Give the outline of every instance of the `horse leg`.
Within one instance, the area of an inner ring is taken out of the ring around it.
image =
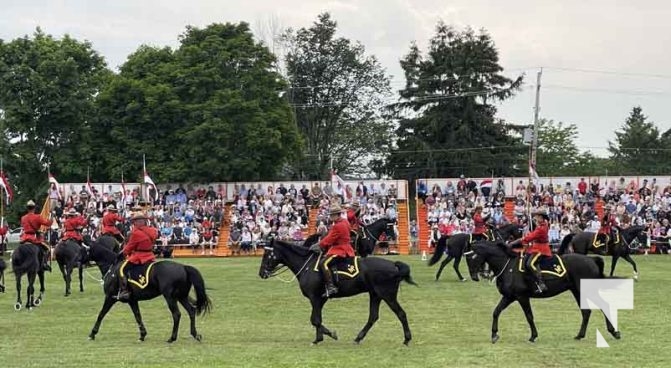
[[[435,279],[437,282],[443,270],[449,263],[453,259],[451,255],[448,254],[446,258],[441,264],[436,274]]]
[[[459,281],[467,281],[463,277],[459,270],[459,266],[461,261],[462,256],[456,256],[455,259],[453,266],[454,269],[459,279]]]
[[[95,337],[98,332],[103,319],[117,300],[108,295],[107,294],[104,303],[95,323],[93,328],[89,336],[89,340],[95,340]]]
[[[198,341],[202,341],[202,336],[197,333],[195,319],[196,314],[195,313],[195,308],[191,304],[187,297],[179,299],[180,303],[188,313],[190,320],[190,331],[193,338]]]
[[[357,345],[363,340],[370,329],[373,325],[379,318],[379,310],[381,299],[378,295],[371,292],[369,302],[369,317],[368,321],[363,328],[359,333],[354,341]]]
[[[35,305],[37,306],[41,305],[45,291],[44,271],[40,269],[37,273],[40,285],[40,290],[39,295],[35,300]]]
[[[17,298],[16,302],[14,306],[15,310],[18,311],[21,309],[22,302],[21,295],[21,281],[22,275],[18,274],[17,276],[16,274],[16,282]]]
[[[28,282],[27,293],[27,301],[25,307],[29,309],[31,309],[35,306],[34,285],[36,274],[33,272],[29,272],[27,275]]]
[[[147,334],[147,332],[142,320],[142,318],[139,307],[138,302],[134,300],[130,300],[128,304],[132,311],[139,328],[140,334],[139,341],[144,341]]]
[[[538,333],[534,322],[534,318],[529,298],[519,298],[518,301],[522,308],[525,314],[525,316],[531,330],[531,336],[529,339],[530,342],[535,342],[538,336]]]
[[[621,256],[621,257],[630,264],[631,264],[634,270],[634,274],[633,277],[635,281],[638,281],[638,278],[639,274],[637,268],[637,266],[635,262],[628,253],[626,253]]]
[[[511,303],[515,301],[514,299],[504,296],[503,296],[496,307],[493,313],[492,332],[491,336],[491,340],[493,344],[499,340],[498,329],[498,323],[499,317],[503,310],[505,310]]]
[[[616,266],[618,260],[620,256],[618,253],[614,253],[612,256],[612,261],[611,266],[610,277],[613,277],[614,270]]]
[[[64,283],[65,281],[65,292],[64,296],[69,296],[69,291],[68,293],[69,288],[68,285],[67,272],[64,265],[59,262],[58,264],[59,268],[60,271],[63,277]]]
[[[591,309],[581,309],[582,319],[580,330],[578,334],[574,339],[579,340],[585,337],[586,331],[591,313]],[[580,309],[581,300],[580,302],[580,291],[577,289],[570,289]]]
[[[80,292],[84,292],[83,285],[83,265],[81,262],[78,264],[79,278]]]
[[[180,312],[176,301],[173,297],[168,294],[164,294],[169,310],[170,309],[173,319],[173,327],[171,337],[166,342],[171,343],[177,340],[179,325],[181,317],[181,312]]]
[[[390,295],[386,296],[382,296],[384,300],[390,308],[396,315],[400,321],[402,325],[404,333],[404,339],[403,344],[407,346],[412,339],[411,332],[409,328],[407,317],[405,312],[398,302],[397,300],[398,284],[397,289]]]
[[[338,340],[337,335],[335,331],[331,331],[322,324],[322,308],[326,301],[324,298],[314,297],[311,301],[312,308],[311,319],[311,324],[315,327],[316,331],[316,337],[312,344],[315,345],[323,341],[323,335],[325,334],[335,340]]]

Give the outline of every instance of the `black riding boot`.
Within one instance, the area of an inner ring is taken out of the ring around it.
[[[337,293],[338,291],[337,287],[334,285],[331,270],[325,267],[323,270],[323,274],[326,286],[326,291],[324,295],[322,296],[326,297],[329,297]]]
[[[119,291],[117,296],[117,300],[124,302],[125,302],[129,301],[130,297],[130,292],[128,287],[128,283],[126,277],[120,275],[119,280]]]
[[[537,289],[534,291],[538,294],[547,291],[547,287],[545,284],[541,274],[540,270],[533,272],[535,280],[535,285],[536,283]]]

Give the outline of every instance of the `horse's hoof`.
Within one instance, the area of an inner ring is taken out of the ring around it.
[[[582,340],[584,337],[584,335],[578,335],[573,338],[576,340]]]
[[[633,279],[636,281],[638,281],[639,277],[639,273],[638,272],[634,272],[633,275]]]
[[[166,341],[168,343],[174,343],[172,342],[176,341],[176,339],[171,338]]]
[[[361,341],[361,340],[357,338],[358,339],[356,339],[352,342],[356,345],[360,345]]]
[[[409,339],[405,339],[403,343],[404,346],[409,346],[410,339],[409,341]]]
[[[338,337],[336,331],[332,331],[330,336],[332,339],[337,341],[338,339]]]
[[[22,306],[20,302],[16,302],[18,303],[15,303],[14,308],[15,311],[20,311],[22,308]]]
[[[39,297],[38,298],[34,300],[34,306],[39,307],[42,303],[42,298],[41,296]]]
[[[462,282],[466,282],[468,280],[464,278],[462,278],[458,281]]]
[[[88,338],[89,341],[94,341],[95,339],[95,335],[89,335]]]
[[[537,339],[537,336],[533,336],[531,337],[530,337],[528,341],[532,343],[535,343]]]
[[[495,344],[499,339],[500,338],[498,334],[494,335],[493,335],[491,339],[492,344]]]
[[[202,335],[200,334],[195,334],[197,335],[193,336],[196,341],[201,342],[202,340]]]
[[[138,340],[142,342],[145,341],[146,335],[141,335]]]
[[[67,297],[71,295],[71,293],[67,293],[67,291],[64,295],[64,297]]]
[[[620,331],[614,331],[616,332],[611,332],[611,334],[614,338],[619,340],[620,338],[621,340],[621,335]]]

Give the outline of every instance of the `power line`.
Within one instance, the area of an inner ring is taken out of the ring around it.
[[[635,95],[639,95],[643,96],[648,95],[671,95],[671,92],[665,91],[652,91],[630,90],[617,90],[613,89],[591,88],[577,87],[573,86],[557,85],[550,84],[542,86],[545,88],[553,89],[561,89],[579,91],[586,92],[609,93],[614,94]]]
[[[549,66],[544,68],[552,70],[574,72],[600,74],[611,75],[628,76],[651,78],[671,79],[671,75],[659,74],[640,73],[632,72],[624,72],[610,71],[590,69],[573,68],[559,67],[555,67]]]

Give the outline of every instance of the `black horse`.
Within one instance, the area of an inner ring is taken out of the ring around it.
[[[377,243],[380,237],[387,229],[390,224],[394,224],[395,221],[386,217],[383,217],[370,224],[361,227],[361,231],[358,235],[355,241],[355,250],[357,254],[362,257],[366,257],[369,255],[373,254],[375,246]]]
[[[502,243],[479,242],[472,246],[472,251],[467,257],[467,261],[472,280],[478,281],[478,271],[484,263],[488,263],[497,276],[496,281],[497,287],[502,297],[493,313],[493,318],[491,340],[493,344],[499,339],[498,330],[498,317],[513,301],[518,301],[524,312],[531,331],[529,341],[534,342],[539,336],[533,318],[533,314],[529,298],[547,298],[555,296],[569,290],[573,295],[576,301],[580,307],[580,285],[582,279],[596,279],[605,278],[603,272],[604,262],[601,257],[592,258],[581,254],[572,254],[560,256],[555,256],[561,259],[564,271],[560,277],[552,277],[545,280],[547,291],[540,295],[534,294],[525,276],[520,270],[520,256],[509,254]],[[590,309],[581,309],[582,317],[582,323],[576,339],[584,338],[591,313]],[[607,329],[611,335],[617,339],[620,339],[620,332],[615,330],[610,321],[606,318]]]
[[[416,285],[410,275],[410,269],[407,264],[400,262],[392,262],[382,258],[370,257],[368,258],[358,258],[358,271],[353,278],[340,277],[338,293],[332,297],[341,298],[368,292],[370,299],[368,321],[355,339],[355,343],[360,343],[378,318],[380,302],[384,300],[401,322],[404,333],[404,344],[408,344],[412,338],[405,312],[398,302],[397,297],[401,281]],[[316,330],[316,337],[312,344],[317,344],[322,341],[325,334],[337,341],[337,332],[328,330],[322,323],[322,308],[328,299],[323,296],[324,290],[324,283],[321,273],[316,270],[316,262],[320,256],[310,251],[307,247],[314,238],[310,238],[302,246],[272,239],[265,250],[260,267],[259,276],[264,279],[275,276],[278,270],[284,266],[288,267],[295,275],[304,296],[309,299],[312,306],[311,321]]]
[[[173,321],[172,333],[167,342],[174,342],[177,338],[181,314],[177,303],[179,302],[190,316],[190,330],[192,337],[201,342],[202,336],[196,331],[195,317],[209,312],[213,304],[206,293],[205,284],[200,272],[194,267],[169,261],[163,261],[154,263],[146,286],[142,289],[129,285],[132,291],[128,304],[132,310],[140,331],[140,341],[144,341],[147,332],[142,320],[138,302],[144,300],[150,300],[162,295],[165,299],[172,315]],[[117,256],[114,252],[95,242],[91,245],[91,259],[97,262],[103,273],[105,299],[94,326],[88,338],[94,340],[104,317],[117,301],[118,289],[118,271],[123,262],[116,262]],[[195,300],[189,297],[189,291],[193,285],[196,296]]]
[[[69,239],[69,240],[58,243],[54,251],[56,260],[65,282],[65,297],[71,295],[71,283],[72,273],[75,267],[78,268],[79,274],[79,280],[80,292],[84,292],[83,285],[83,269],[88,260],[88,256],[86,248],[79,245],[76,241]]]
[[[27,290],[27,298],[25,307],[29,309],[41,305],[44,295],[45,290],[44,283],[44,272],[43,261],[46,257],[47,251],[42,246],[29,243],[21,243],[12,253],[11,260],[13,273],[15,274],[17,294],[17,300],[14,307],[17,312],[22,309],[21,288],[21,277],[26,274],[28,283]],[[34,283],[37,275],[40,283],[40,293],[36,299],[35,295]]]
[[[466,281],[458,269],[463,255],[469,248],[471,244],[471,234],[461,233],[448,237],[442,235],[437,244],[433,254],[427,265],[431,266],[438,262],[445,252],[446,258],[441,264],[436,274],[435,279],[437,281],[445,267],[454,259],[453,267],[460,281]],[[522,236],[522,230],[518,225],[512,224],[508,224],[497,228],[491,229],[495,240],[506,241],[518,239]]]
[[[635,261],[630,256],[633,249],[637,249],[641,245],[645,245],[647,241],[646,226],[631,226],[631,227],[621,230],[619,235],[619,239],[615,239],[606,246],[594,247],[594,241],[595,233],[591,232],[572,233],[567,235],[563,238],[557,254],[564,254],[570,252],[570,249],[579,254],[586,254],[590,252],[601,255],[611,255],[612,257],[610,276],[612,277],[619,257],[623,259],[632,265],[634,272],[633,276],[634,280],[638,280],[639,275]]]
[[[116,253],[120,251],[120,245],[116,239],[112,236],[108,235],[101,235],[95,240],[101,245],[102,245]]]

